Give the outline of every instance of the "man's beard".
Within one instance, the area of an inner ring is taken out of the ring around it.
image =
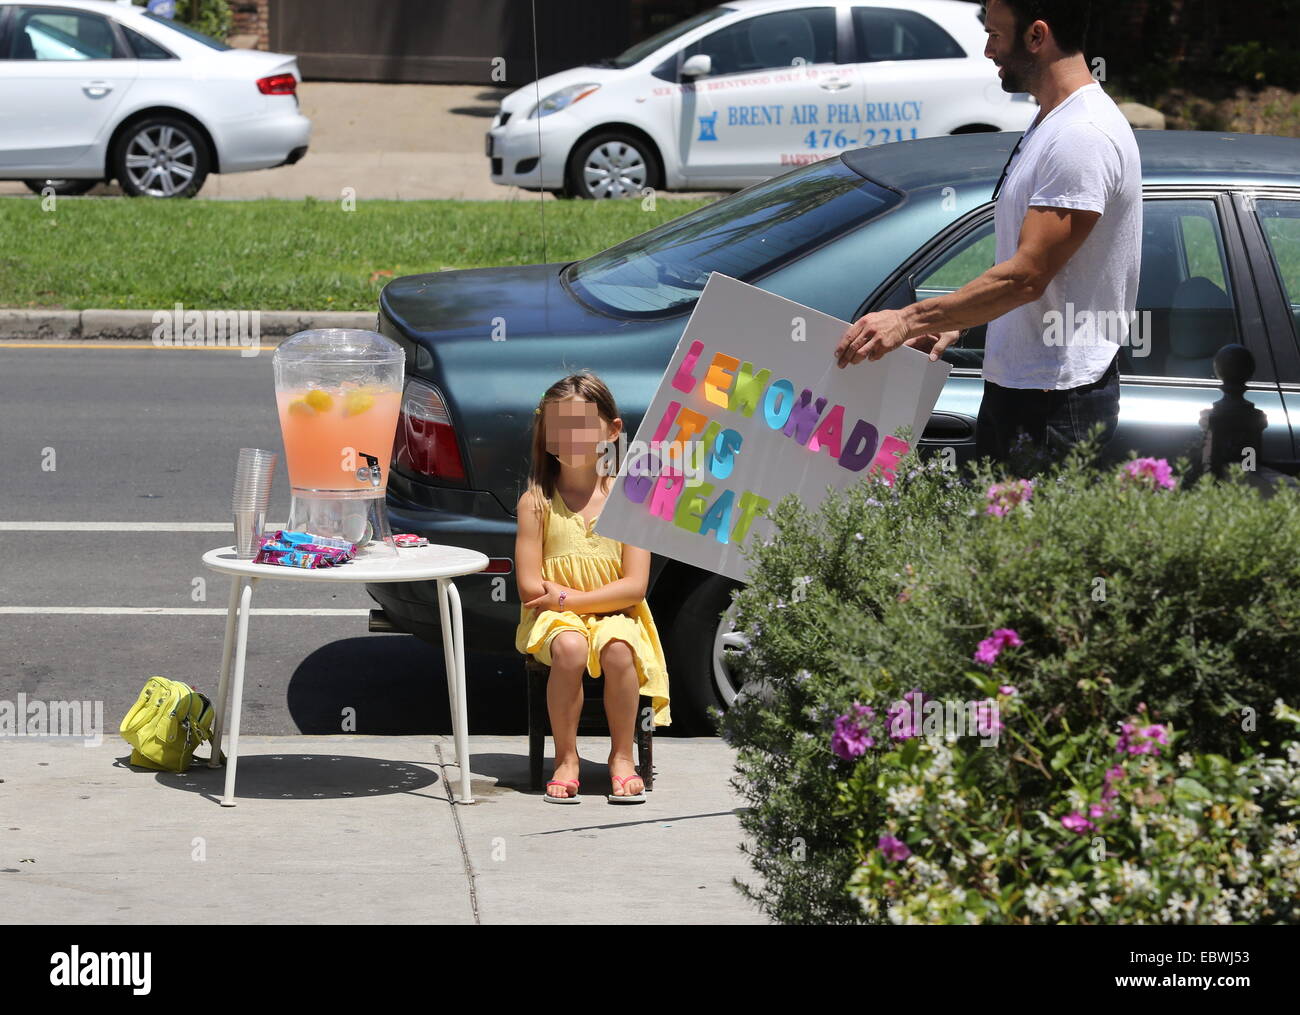
[[[1003,91],[1013,93],[1028,92],[1034,64],[1022,38],[1017,38],[1016,47],[1001,63],[1002,74],[1001,85]]]

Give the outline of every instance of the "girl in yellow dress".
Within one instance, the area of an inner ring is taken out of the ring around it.
[[[578,801],[577,725],[583,702],[583,672],[606,679],[604,703],[611,733],[609,768],[612,782],[610,802],[644,802],[643,783],[635,770],[632,752],[639,694],[652,697],[656,727],[670,724],[667,662],[645,597],[651,559],[649,551],[599,535],[592,528],[613,488],[619,465],[616,442],[622,426],[613,397],[601,379],[587,372],[567,376],[547,389],[534,415],[531,465],[527,489],[519,499],[515,562],[521,610],[515,648],[551,667],[546,695],[555,749],[554,777],[547,785],[547,801],[564,803]]]

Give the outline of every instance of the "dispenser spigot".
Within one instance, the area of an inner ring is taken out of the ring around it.
[[[377,457],[363,452],[358,452],[366,460],[367,465],[357,469],[356,477],[359,482],[365,482],[369,481],[372,486],[376,488],[380,486],[382,477],[379,461]]]

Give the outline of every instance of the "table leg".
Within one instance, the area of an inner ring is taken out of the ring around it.
[[[222,662],[215,708],[211,757],[208,762],[208,767],[215,768],[220,766],[221,744],[225,718],[227,714],[231,666],[241,585],[241,578],[232,575],[225,630]]]
[[[467,699],[461,606],[458,591],[450,579],[438,579],[437,583],[447,679],[456,761],[461,773],[460,803],[473,804],[468,736]]]
[[[234,792],[238,754],[238,740],[241,710],[252,588],[257,578],[244,578],[240,597],[234,669],[233,700],[230,708],[229,745],[224,791],[221,806],[235,807]]]

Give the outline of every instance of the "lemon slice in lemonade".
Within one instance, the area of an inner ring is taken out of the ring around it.
[[[288,407],[288,411],[290,415],[305,417],[314,417],[317,413],[316,409],[309,403],[307,399],[298,399],[291,402]]]
[[[334,400],[332,396],[323,390],[313,389],[305,397],[306,403],[318,412],[323,412],[327,411],[332,407]]]
[[[344,415],[349,416],[355,415],[365,412],[374,406],[375,402],[374,394],[364,389],[359,389],[348,392],[345,397],[344,406]]]

